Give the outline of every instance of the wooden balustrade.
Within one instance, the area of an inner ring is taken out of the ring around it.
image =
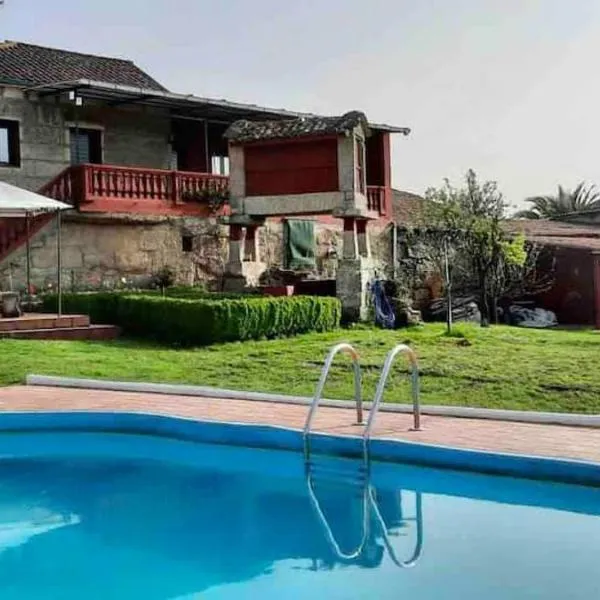
[[[49,197],[76,205],[95,202],[101,200],[112,200],[117,201],[121,199],[160,201],[178,203],[190,196],[199,195],[205,191],[226,192],[229,184],[229,178],[225,176],[202,173],[88,164],[70,166],[38,191]]]
[[[367,186],[367,206],[368,210],[377,212],[380,215],[385,214],[386,206],[386,188],[382,186]]]
[[[173,206],[186,203],[184,210],[195,210],[189,201],[196,200],[201,201],[203,194],[226,194],[229,186],[229,177],[203,173],[91,164],[83,164],[69,167],[40,189],[40,193],[55,199],[72,204],[83,210],[118,211],[122,209],[126,211],[139,211],[172,210]],[[367,186],[367,209],[385,217],[390,207],[390,189],[383,186]]]

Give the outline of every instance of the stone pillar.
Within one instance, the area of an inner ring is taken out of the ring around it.
[[[358,252],[359,256],[366,258],[370,258],[371,256],[369,236],[367,228],[369,222],[365,219],[361,219],[356,221],[357,238]]]
[[[370,298],[369,285],[375,274],[374,263],[371,257],[368,233],[368,221],[364,217],[344,216],[343,247],[342,256],[338,263],[336,278],[336,294],[342,303],[344,319],[350,321],[367,320],[369,316]]]
[[[244,245],[244,261],[253,262],[259,262],[259,251],[257,231],[257,226],[250,226],[246,228],[245,242]]]
[[[343,233],[342,240],[343,244],[342,251],[342,260],[356,260],[359,256],[359,250],[357,233],[356,222],[355,218],[350,217],[343,219]]]
[[[265,264],[259,261],[258,234],[259,224],[247,222],[243,224],[230,224],[229,251],[229,258],[225,268],[223,288],[227,291],[239,292],[249,287],[258,286],[260,277],[266,268]]]
[[[353,260],[343,259],[339,262],[336,274],[336,295],[342,304],[343,316],[344,320],[349,321],[356,321],[367,320],[369,317],[370,298],[369,293],[369,284],[372,280],[374,276],[374,267],[370,258],[359,257]]]
[[[245,184],[245,156],[243,147],[235,144],[229,144],[230,173],[229,177],[230,207],[232,215],[244,215]]]
[[[225,273],[238,276],[242,274],[242,265],[244,250],[244,243],[243,228],[238,225],[231,225],[229,235],[229,255]]]

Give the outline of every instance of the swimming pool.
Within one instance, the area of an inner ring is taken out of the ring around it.
[[[465,472],[392,462],[373,461],[368,479],[361,479],[361,462],[351,458],[314,455],[312,488],[324,520],[310,495],[301,451],[244,447],[198,441],[228,442],[233,426],[204,425],[176,419],[106,415],[8,415],[0,419],[0,596],[3,600],[105,598],[184,599],[276,598],[387,599],[405,598],[434,599],[587,599],[600,597],[600,579],[596,574],[600,545],[600,487]],[[270,431],[271,440],[290,447],[291,432]],[[240,427],[237,439],[256,440],[256,428]],[[365,483],[372,496],[364,521]]]

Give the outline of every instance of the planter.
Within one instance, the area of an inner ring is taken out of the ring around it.
[[[290,296],[294,295],[294,286],[259,286],[259,289],[263,295],[276,296]]]
[[[0,307],[1,314],[3,318],[14,318],[19,317],[23,314],[20,307],[19,294],[15,292],[6,292],[1,294],[0,295],[1,304]]]

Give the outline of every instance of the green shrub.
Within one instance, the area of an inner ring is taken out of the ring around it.
[[[336,298],[302,296],[292,297],[276,297],[246,296],[225,298],[210,294],[204,297],[186,298],[163,296],[159,293],[143,293],[139,294],[113,292],[90,294],[64,294],[63,299],[63,312],[89,314],[93,322],[118,324],[126,334],[171,344],[192,345],[206,345],[212,343],[287,336],[314,331],[318,332],[331,330],[339,326],[341,315],[341,304]],[[56,310],[56,295],[44,297],[44,308],[52,313]]]
[[[64,293],[62,296],[62,312],[65,314],[83,314],[88,315],[93,323],[98,324],[115,324],[118,312],[118,301],[126,294],[131,294],[132,292],[123,292],[115,291],[110,292],[70,293]],[[58,310],[58,298],[57,294],[47,294],[42,297],[42,311],[48,313],[56,313]]]

